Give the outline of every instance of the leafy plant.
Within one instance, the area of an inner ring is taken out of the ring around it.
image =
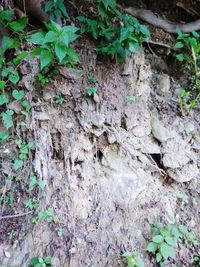
[[[49,13],[50,15],[50,19],[52,20],[61,21],[61,20],[63,16],[69,20],[71,20],[70,19],[65,6],[64,4],[64,0],[50,0],[46,2],[45,7],[45,12]]]
[[[33,198],[30,198],[26,200],[23,202],[26,208],[29,208],[31,210],[36,210],[38,207],[37,200],[34,196]]]
[[[194,108],[199,101],[200,99],[200,78],[199,80],[200,74],[199,64],[200,56],[200,34],[196,32],[188,33],[183,33],[179,30],[177,31],[178,35],[177,40],[179,41],[175,44],[175,48],[182,52],[176,54],[176,58],[180,61],[184,63],[187,69],[189,69],[193,74],[190,79],[189,90],[182,89],[180,98],[181,98],[180,102],[181,110],[185,109],[189,111]]]
[[[29,36],[28,39],[33,44],[39,45],[40,46],[33,50],[32,56],[39,56],[40,60],[40,68],[42,69],[47,66],[53,65],[57,63],[62,64],[75,64],[80,60],[77,54],[71,47],[70,49],[70,44],[75,41],[78,37],[77,32],[79,29],[74,26],[66,26],[62,27],[58,24],[52,21],[49,23],[45,23],[48,32],[37,32]]]
[[[32,173],[30,179],[29,187],[29,191],[32,191],[34,188],[38,187],[42,190],[44,190],[45,186],[46,185],[44,180],[40,179],[36,179],[38,178]]]
[[[137,252],[126,252],[122,255],[126,260],[128,265],[126,266],[129,267],[144,267],[144,263],[140,256],[139,256]]]
[[[42,258],[40,257],[35,257],[31,259],[30,262],[29,266],[32,267],[53,267],[51,260],[51,257]]]
[[[188,231],[186,227],[182,225],[179,225],[175,222],[167,225],[163,225],[159,223],[153,225],[151,229],[154,235],[151,240],[147,247],[147,251],[153,254],[160,266],[164,266],[168,259],[176,259],[176,250],[181,239],[186,243],[191,242],[195,243],[196,245],[196,242],[192,233]]]
[[[58,96],[58,94],[55,98],[55,103],[59,105],[62,105],[64,102],[64,98],[62,96]]]
[[[19,159],[15,159],[14,162],[14,170],[17,170],[23,167],[24,163],[25,159],[26,161],[30,150],[30,149],[34,149],[34,143],[32,142],[26,143],[21,141],[23,140],[20,139],[18,140],[15,141],[15,142],[19,149]]]
[[[78,20],[82,22],[81,32],[90,33],[95,40],[98,40],[97,52],[104,55],[108,55],[115,59],[118,62],[132,53],[136,52],[141,46],[143,40],[150,37],[149,29],[145,26],[140,24],[136,18],[127,14],[122,14],[117,8],[116,1],[112,0],[108,1],[102,0],[98,5],[98,18],[94,19],[90,19],[85,17],[78,17]]]
[[[194,256],[194,267],[199,267],[200,265],[200,252]]]
[[[86,91],[86,92],[88,96],[92,96],[97,93],[97,89],[95,87],[87,86],[85,87]]]
[[[49,208],[43,211],[39,212],[38,216],[32,219],[33,223],[37,223],[36,224],[40,223],[40,222],[45,220],[50,223],[51,222],[54,220],[53,209],[51,208]]]

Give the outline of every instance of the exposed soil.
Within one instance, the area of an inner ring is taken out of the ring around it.
[[[167,215],[173,216],[177,222],[184,225],[195,234],[196,239],[200,240],[200,127],[200,106],[196,108],[190,116],[184,117],[180,111],[176,89],[180,87],[179,81],[172,71],[167,59],[159,54],[153,46],[151,50],[147,45],[128,59],[123,65],[117,65],[110,61],[97,57],[93,43],[87,39],[81,39],[77,44],[81,61],[79,69],[60,68],[60,75],[53,78],[43,89],[34,78],[39,69],[37,60],[28,61],[20,67],[23,78],[21,84],[26,91],[27,98],[30,99],[33,107],[29,127],[23,133],[25,140],[35,140],[35,150],[30,153],[30,158],[23,172],[13,172],[11,165],[16,152],[15,145],[5,144],[0,146],[1,169],[0,186],[0,195],[7,196],[13,191],[13,204],[7,204],[1,211],[1,216],[23,214],[16,218],[1,218],[0,231],[0,267],[27,266],[31,256],[51,256],[55,267],[115,267],[126,266],[121,256],[123,252],[137,250],[148,267],[158,266],[155,261],[145,250],[150,238],[150,221],[167,223]],[[39,211],[53,208],[53,219],[50,223],[45,220],[35,225],[32,220],[37,214],[33,212],[23,215],[28,210],[24,207],[23,200],[35,197],[39,198]],[[182,242],[177,249],[177,267],[194,266],[193,257],[200,247],[189,244],[187,248]],[[29,191],[26,186],[31,169],[46,182],[45,191]],[[97,89],[98,101],[87,95],[85,89],[89,74],[92,74],[96,81],[94,85]],[[56,105],[54,99],[57,94],[65,99],[63,105]],[[8,175],[20,178],[20,185],[14,180],[7,180]],[[166,43],[171,44],[168,40],[173,37],[166,33]],[[170,262],[165,266],[171,266],[174,262]]]

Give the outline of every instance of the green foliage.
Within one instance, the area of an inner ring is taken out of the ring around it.
[[[31,210],[36,210],[38,207],[37,200],[34,196],[33,198],[30,198],[26,200],[23,202],[26,208],[30,209]]]
[[[176,251],[179,243],[181,239],[186,243],[191,242],[193,242],[193,244],[197,244],[192,233],[188,231],[186,227],[182,225],[178,225],[178,224],[174,222],[172,223],[167,225],[163,225],[159,223],[153,225],[151,229],[154,235],[151,240],[147,247],[147,251],[153,254],[160,266],[164,266],[165,264],[170,258],[174,260],[176,259]]]
[[[94,87],[90,86],[86,86],[85,89],[88,96],[92,96],[97,93],[97,89]]]
[[[200,252],[194,256],[194,267],[199,267],[200,265]]]
[[[199,80],[200,74],[199,64],[200,56],[200,34],[196,32],[188,33],[183,33],[179,30],[177,31],[178,35],[177,39],[178,41],[175,46],[175,48],[179,50],[181,52],[176,54],[176,58],[180,61],[184,63],[186,68],[193,73],[190,79],[190,84],[188,90],[182,89],[180,97],[180,106],[183,113],[184,113],[184,109],[188,112],[189,112],[194,108],[195,108],[200,99],[200,78]]]
[[[36,188],[38,187],[39,188],[43,191],[45,187],[46,184],[44,180],[38,179],[37,178],[34,174],[31,174],[30,178],[29,187],[29,191],[31,191]]]
[[[37,224],[41,222],[46,220],[46,221],[50,223],[51,222],[54,220],[53,209],[51,208],[49,208],[43,211],[39,212],[38,216],[34,218],[33,218],[32,222]]]
[[[127,263],[127,267],[144,267],[144,263],[140,256],[139,256],[137,252],[124,252],[122,256],[126,259]]]
[[[51,257],[42,258],[40,257],[35,257],[31,259],[30,262],[29,267],[53,267],[52,263],[51,262]]]
[[[49,13],[50,15],[50,19],[52,20],[61,21],[62,17],[66,17],[69,21],[70,19],[65,6],[64,4],[64,0],[50,0],[46,2],[45,7],[45,12]]]
[[[55,97],[55,103],[59,105],[62,105],[64,102],[65,101],[63,97],[58,95]]]
[[[20,139],[18,140],[15,141],[15,142],[19,149],[19,158],[14,160],[14,170],[17,170],[23,167],[24,163],[24,161],[26,161],[28,157],[29,151],[32,149],[34,149],[34,143],[32,142],[26,143],[21,141],[23,140]]]
[[[42,69],[47,66],[53,65],[57,63],[62,64],[75,64],[80,60],[77,54],[71,47],[70,49],[70,44],[75,41],[78,37],[77,32],[79,29],[74,26],[66,26],[62,27],[58,24],[52,21],[50,23],[46,23],[47,32],[37,32],[33,34],[28,37],[28,41],[35,44],[40,46],[33,50],[32,56],[39,56],[40,60],[40,68]]]
[[[132,53],[136,52],[141,46],[143,40],[149,38],[150,34],[148,28],[145,26],[140,24],[136,18],[127,14],[122,14],[117,8],[116,1],[112,0],[108,1],[101,1],[98,6],[98,19],[91,19],[84,17],[78,17],[78,20],[82,22],[81,32],[90,33],[93,38],[98,41],[97,52],[101,54],[110,56],[118,62]]]

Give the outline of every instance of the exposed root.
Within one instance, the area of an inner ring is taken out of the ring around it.
[[[138,9],[131,7],[124,9],[124,11],[134,16],[139,19],[141,19],[146,22],[155,26],[161,28],[165,31],[171,33],[176,33],[177,29],[179,29],[183,32],[185,33],[188,32],[196,31],[200,30],[200,19],[197,20],[189,23],[183,24],[176,24],[170,21],[167,21],[163,19],[159,16],[157,16],[151,11],[150,10]]]

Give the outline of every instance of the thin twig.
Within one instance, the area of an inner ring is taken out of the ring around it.
[[[0,220],[2,219],[6,219],[13,218],[22,217],[30,214],[34,212],[33,211],[29,211],[29,212],[19,214],[13,215],[2,216],[1,215]]]

